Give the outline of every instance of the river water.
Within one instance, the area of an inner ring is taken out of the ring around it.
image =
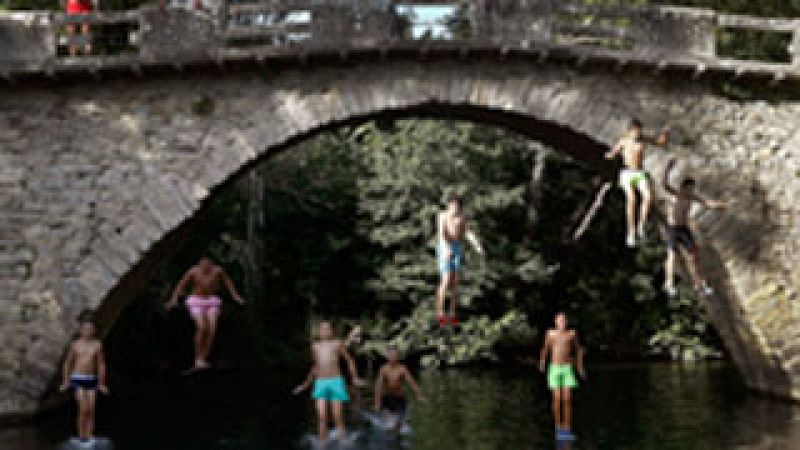
[[[608,365],[590,367],[589,379],[583,382],[575,397],[575,428],[578,439],[569,449],[668,449],[683,450],[725,449],[800,449],[800,407],[747,392],[735,371],[720,362],[685,365],[660,363],[654,364]],[[98,434],[109,437],[117,450],[262,450],[303,448],[314,428],[312,405],[305,396],[295,398],[288,391],[304,374],[278,370],[256,375],[230,371],[144,382],[130,390],[101,401]],[[413,405],[411,413],[412,436],[400,438],[371,431],[365,423],[354,420],[362,434],[351,448],[439,450],[552,449],[555,445],[549,406],[549,396],[541,374],[523,370],[474,369],[470,370],[424,371],[418,376],[429,401]],[[57,449],[71,433],[70,409],[54,413],[27,427],[0,429],[0,447],[4,450],[32,450]],[[369,405],[369,389],[364,393],[364,403]]]

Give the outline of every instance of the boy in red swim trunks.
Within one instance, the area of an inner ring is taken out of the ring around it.
[[[69,23],[66,26],[69,42],[68,49],[70,56],[75,56],[78,51],[78,46],[74,44],[76,28],[80,26],[81,30],[81,34],[85,42],[84,47],[84,54],[91,54],[91,38],[90,36],[91,28],[89,23],[85,21],[85,16],[95,11],[95,5],[92,0],[66,0],[66,11]]]
[[[244,301],[237,291],[232,281],[224,269],[216,265],[209,258],[204,257],[193,267],[186,272],[176,287],[171,298],[165,308],[170,309],[177,305],[178,297],[182,295],[190,283],[194,286],[185,303],[196,326],[195,341],[195,361],[193,370],[209,368],[208,358],[215,338],[217,323],[220,313],[221,300],[217,293],[223,283],[236,302],[242,305]]]

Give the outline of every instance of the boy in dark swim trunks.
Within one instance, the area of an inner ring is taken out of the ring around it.
[[[549,352],[551,361],[547,371],[547,384],[553,395],[553,411],[557,438],[562,439],[574,438],[571,430],[572,420],[571,391],[579,386],[573,370],[572,355],[574,349],[576,357],[577,369],[580,377],[586,379],[583,361],[583,349],[579,344],[577,332],[571,329],[567,329],[567,318],[565,313],[560,312],[555,315],[556,328],[547,331],[545,341],[540,354],[540,371],[544,373]]]
[[[376,412],[382,412],[390,416],[394,420],[395,428],[399,429],[403,422],[407,407],[405,388],[406,383],[410,386],[418,400],[422,401],[426,398],[422,394],[416,381],[405,365],[399,361],[399,351],[394,347],[389,347],[386,354],[387,362],[381,367],[376,381],[374,406]]]
[[[208,256],[200,259],[198,263],[187,271],[179,282],[166,306],[168,310],[176,306],[179,298],[191,284],[192,288],[191,294],[186,298],[186,304],[190,315],[195,324],[195,359],[194,366],[190,371],[205,369],[210,366],[208,359],[215,339],[217,324],[221,311],[221,299],[217,294],[223,284],[238,304],[243,305],[244,301],[237,291],[232,281],[224,269],[214,264]]]
[[[677,290],[674,283],[675,262],[682,246],[688,255],[689,268],[694,280],[694,286],[697,291],[707,295],[713,294],[713,289],[708,285],[703,272],[698,262],[699,250],[692,232],[689,226],[689,217],[693,204],[698,203],[708,208],[722,209],[727,207],[727,203],[718,201],[705,199],[695,194],[695,181],[691,178],[685,178],[677,190],[670,184],[669,179],[676,162],[673,157],[666,166],[663,182],[664,188],[674,201],[669,216],[669,222],[667,230],[668,246],[668,252],[665,265],[666,277],[664,289],[669,296],[677,296]]]
[[[95,415],[96,390],[107,395],[109,391],[106,384],[106,369],[103,351],[102,342],[95,338],[95,327],[88,313],[83,313],[80,319],[79,337],[71,344],[63,366],[63,381],[60,387],[61,393],[73,388],[78,406],[77,429],[81,443],[90,444],[93,438]]]
[[[350,401],[346,384],[339,367],[339,358],[345,358],[354,386],[363,387],[364,383],[358,376],[354,361],[348,352],[344,342],[334,337],[332,324],[328,321],[321,321],[318,328],[318,339],[313,343],[311,349],[314,363],[306,381],[294,389],[295,396],[308,388],[312,380],[314,384],[312,396],[316,403],[318,418],[318,433],[320,441],[325,442],[328,437],[328,411],[332,410],[334,422],[341,438],[346,437],[346,432],[343,414],[343,403]]]

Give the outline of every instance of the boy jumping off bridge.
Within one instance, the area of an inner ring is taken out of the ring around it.
[[[689,215],[694,204],[698,203],[708,208],[722,209],[728,207],[727,203],[714,200],[705,199],[695,194],[695,180],[691,178],[685,178],[677,189],[670,184],[669,179],[676,162],[674,158],[668,162],[664,173],[663,186],[672,199],[672,207],[668,218],[669,222],[667,230],[668,246],[668,251],[665,265],[666,277],[664,289],[672,298],[678,294],[674,282],[675,261],[682,246],[688,254],[690,274],[694,277],[694,286],[697,291],[706,295],[713,295],[713,289],[708,285],[698,259],[699,253],[699,248],[689,225]]]
[[[627,132],[605,157],[613,160],[617,155],[621,155],[624,167],[619,174],[619,183],[626,196],[626,222],[627,226],[626,243],[628,247],[636,247],[637,236],[641,240],[645,238],[646,226],[652,201],[652,189],[650,185],[649,175],[643,167],[645,152],[648,144],[665,148],[668,142],[669,127],[663,127],[656,138],[645,137],[642,133],[642,123],[634,118]],[[637,206],[636,197],[637,190],[641,198],[638,225],[636,219]]]
[[[190,315],[196,326],[195,337],[195,357],[194,366],[190,371],[205,369],[210,367],[208,360],[216,334],[217,324],[221,310],[221,300],[217,293],[223,283],[237,304],[243,305],[244,301],[237,291],[232,281],[224,269],[214,264],[208,256],[200,259],[198,263],[187,271],[179,282],[166,306],[167,310],[177,306],[179,296],[183,295],[189,284],[193,285],[191,293],[187,298],[186,303]]]
[[[99,391],[104,394],[110,393],[106,384],[106,368],[102,342],[95,337],[95,327],[89,312],[84,312],[79,319],[80,325],[78,338],[72,342],[63,364],[63,381],[60,387],[61,393],[73,388],[78,407],[77,430],[81,445],[92,445],[95,419],[96,392]]]
[[[548,354],[550,354],[550,364],[547,368],[547,384],[553,395],[553,401],[552,405],[556,431],[556,436],[558,440],[573,439],[572,430],[572,415],[571,390],[576,388],[578,384],[573,370],[572,353],[574,348],[576,357],[577,370],[581,378],[586,378],[583,361],[583,349],[579,343],[576,330],[567,329],[567,318],[565,313],[559,312],[555,317],[556,328],[548,330],[540,354],[540,371],[544,373],[545,371]]]
[[[343,403],[350,401],[345,381],[341,373],[339,365],[340,357],[345,359],[354,386],[363,387],[364,383],[358,376],[355,363],[342,340],[335,338],[332,325],[329,321],[321,321],[318,326],[317,339],[311,346],[313,365],[304,383],[296,387],[293,392],[296,395],[306,390],[313,380],[314,385],[312,395],[316,403],[318,419],[318,436],[321,442],[326,442],[328,437],[328,426],[329,410],[331,410],[339,438],[343,439],[347,436],[343,412]]]
[[[466,238],[478,254],[483,254],[483,248],[474,232],[469,227],[468,219],[462,210],[462,199],[457,196],[451,196],[447,198],[446,209],[438,214],[437,223],[437,258],[441,279],[437,294],[436,312],[439,325],[443,327],[449,323],[454,326],[458,324],[456,316],[457,295],[459,280],[459,273],[464,255],[464,250],[462,240]],[[451,294],[450,315],[446,317],[445,310],[445,304],[448,290]]]

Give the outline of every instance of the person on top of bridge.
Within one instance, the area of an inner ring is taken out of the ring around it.
[[[106,384],[106,368],[102,342],[95,337],[95,326],[91,318],[91,312],[85,311],[79,319],[80,325],[78,338],[72,342],[63,364],[63,381],[60,387],[61,393],[73,388],[78,407],[77,426],[78,437],[81,444],[91,444],[94,438],[96,391],[106,394],[110,393]]]
[[[350,400],[345,382],[339,366],[340,357],[345,359],[354,386],[362,388],[365,384],[358,375],[355,363],[343,341],[335,337],[331,321],[320,321],[317,330],[317,338],[311,347],[313,365],[305,381],[294,389],[293,393],[297,395],[306,390],[314,382],[312,397],[315,400],[318,418],[318,436],[321,442],[326,442],[328,437],[328,410],[332,409],[332,414],[339,438],[343,439],[347,437],[342,404]]]
[[[81,31],[81,37],[84,42],[83,50],[86,55],[91,54],[91,28],[90,24],[86,19],[87,15],[93,13],[96,7],[95,2],[99,2],[99,0],[65,0],[65,6],[68,22],[66,26],[68,41],[68,51],[70,56],[77,56],[79,46],[75,44],[75,36],[78,25]]]
[[[620,186],[624,190],[626,198],[626,244],[630,247],[636,247],[637,235],[640,240],[645,238],[646,226],[652,200],[652,190],[648,174],[643,165],[645,152],[648,144],[664,148],[668,145],[669,127],[663,127],[656,138],[645,137],[642,132],[642,125],[639,120],[633,119],[627,132],[612,149],[604,156],[609,160],[621,155],[624,167],[621,171],[619,177]],[[637,190],[641,196],[638,226],[636,220],[636,194]]]
[[[689,225],[689,217],[692,207],[696,202],[707,208],[723,209],[729,206],[727,202],[705,199],[695,193],[695,180],[691,178],[685,178],[677,189],[671,185],[669,179],[677,160],[673,158],[668,163],[665,169],[663,180],[663,187],[672,198],[672,205],[668,220],[667,234],[668,242],[668,251],[665,265],[666,277],[664,288],[668,295],[673,297],[677,295],[674,278],[676,258],[682,246],[688,254],[689,268],[694,280],[694,286],[696,290],[706,295],[713,295],[713,290],[708,284],[698,260],[699,248]]]
[[[462,201],[460,197],[453,195],[447,198],[446,209],[439,212],[437,219],[437,258],[441,279],[437,294],[436,312],[439,324],[442,328],[449,323],[454,326],[458,324],[456,316],[457,295],[459,280],[459,273],[464,255],[462,239],[466,238],[478,254],[483,254],[484,250],[474,232],[470,229],[468,219],[462,209]],[[445,312],[445,305],[448,289],[452,295],[449,319]]]
[[[545,372],[548,353],[550,357],[550,364],[547,368],[547,384],[553,395],[552,404],[557,440],[574,439],[572,432],[572,415],[571,390],[577,388],[578,384],[573,369],[573,360],[572,353],[574,348],[577,371],[581,378],[586,379],[583,358],[584,354],[583,349],[579,342],[577,332],[573,329],[567,329],[567,315],[563,312],[558,312],[555,316],[555,329],[550,329],[546,332],[545,341],[541,349],[539,367],[541,372]]]
[[[210,258],[204,257],[183,275],[166,306],[168,310],[176,306],[179,296],[183,295],[189,284],[193,285],[191,293],[187,298],[186,303],[189,313],[196,326],[195,339],[195,357],[194,366],[190,371],[209,368],[208,358],[213,345],[221,306],[221,300],[217,293],[223,283],[236,302],[243,306],[244,301],[237,291],[231,279],[224,269],[214,264]]]

